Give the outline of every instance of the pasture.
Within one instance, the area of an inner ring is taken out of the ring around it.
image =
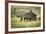
[[[30,21],[28,20],[24,21],[22,18],[22,21],[20,21],[21,17],[19,17],[13,16],[15,17],[11,17],[11,28],[21,28],[32,27],[40,27],[41,23],[41,21],[40,20],[32,21],[34,20]]]

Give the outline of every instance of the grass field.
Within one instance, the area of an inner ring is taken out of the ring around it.
[[[20,21],[21,18],[16,17],[12,17],[11,20],[11,27],[14,28],[21,28],[32,27],[40,27],[41,23],[42,22],[38,20],[34,21]]]

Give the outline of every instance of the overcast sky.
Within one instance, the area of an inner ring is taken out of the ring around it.
[[[16,14],[23,14],[31,12],[30,11],[31,9],[33,13],[34,11],[35,15],[36,13],[38,17],[41,16],[41,8],[40,7],[32,6],[12,6],[11,5],[12,9],[16,8]]]

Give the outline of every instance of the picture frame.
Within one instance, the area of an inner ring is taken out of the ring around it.
[[[5,0],[5,34],[8,34],[8,33],[23,33],[23,32],[42,32],[42,31],[45,31],[45,3],[44,2],[8,1],[8,0]],[[31,12],[34,12],[35,14],[32,13],[32,14],[30,13],[30,15],[28,15],[31,8]],[[14,22],[14,20],[12,18],[16,19],[17,18],[18,20]],[[38,22],[37,24],[39,24],[40,23],[40,25],[36,25],[36,22]],[[18,16],[14,18],[13,15]],[[38,16],[38,18],[36,16],[34,16],[36,14]],[[30,24],[30,22],[33,23],[33,25],[32,24]],[[31,16],[34,17],[31,19]],[[14,12],[14,8],[16,12]],[[39,19],[39,21],[36,20]],[[18,20],[21,20],[21,21],[18,21]],[[28,16],[26,16],[26,15],[28,15]],[[19,19],[18,17],[20,17]],[[17,25],[16,23],[18,23]],[[13,26],[14,24],[15,26]],[[28,11],[26,12],[26,11]],[[25,15],[25,14],[27,14]],[[39,17],[41,17],[39,18]],[[22,23],[24,23],[22,24]],[[27,24],[25,25],[25,24]],[[22,25],[24,25],[22,26]],[[31,25],[29,26],[29,25]],[[36,26],[38,26],[36,27]],[[35,27],[33,28],[33,27]],[[13,11],[12,10],[13,10]],[[33,15],[33,16],[32,16]],[[26,17],[25,16],[26,16]],[[28,17],[29,16],[29,17]],[[28,18],[27,17],[28,17]],[[34,18],[35,17],[35,18]],[[23,19],[24,18],[24,19]],[[34,19],[33,18],[34,18]],[[37,18],[37,19],[36,19]],[[13,20],[13,21],[12,21]],[[13,23],[14,22],[14,23]],[[20,24],[21,23],[21,24]],[[16,24],[16,25],[15,24]],[[35,25],[34,24],[35,24]],[[21,26],[21,27],[20,27]],[[38,27],[38,28],[37,28]]]

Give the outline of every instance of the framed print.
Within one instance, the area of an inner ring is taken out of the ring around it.
[[[7,1],[5,5],[5,33],[16,33],[29,32],[38,32],[46,30],[45,29],[45,21],[44,23],[45,19],[45,6],[44,2],[29,2],[17,1]]]

